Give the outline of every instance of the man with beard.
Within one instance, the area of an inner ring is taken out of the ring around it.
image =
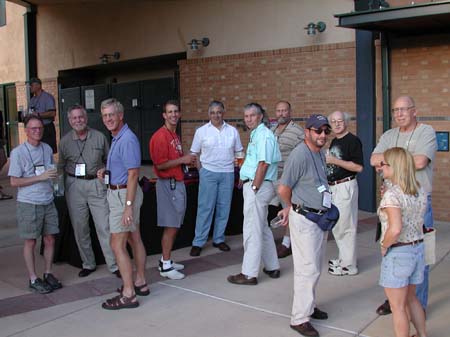
[[[108,218],[109,214],[109,209],[106,194],[107,188],[97,177],[97,171],[105,167],[109,149],[109,145],[105,136],[100,132],[87,126],[88,119],[86,110],[81,105],[76,105],[68,109],[67,115],[69,123],[73,130],[67,133],[61,140],[59,146],[59,167],[65,171],[65,195],[70,217],[82,263],[82,269],[79,273],[79,277],[85,277],[96,270],[96,263],[91,240],[89,224],[89,210],[94,221],[97,234],[108,268],[113,273],[118,274],[118,270],[113,253],[110,246],[110,235]]]

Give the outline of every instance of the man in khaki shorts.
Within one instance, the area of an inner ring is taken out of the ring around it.
[[[40,117],[32,115],[25,119],[24,124],[27,141],[14,149],[11,153],[11,160],[8,175],[10,176],[11,186],[18,187],[17,200],[17,222],[20,236],[24,241],[24,257],[29,276],[29,288],[37,293],[45,294],[62,287],[61,283],[53,275],[51,271],[54,253],[54,235],[59,233],[58,216],[53,200],[53,188],[51,179],[57,178],[57,171],[53,166],[53,156],[52,149],[46,144],[41,142],[44,129],[43,123]],[[37,277],[35,269],[35,252],[36,240],[43,235],[44,247],[45,270],[43,280]]]
[[[139,173],[141,162],[140,144],[136,136],[124,122],[124,107],[117,99],[112,98],[101,102],[101,111],[103,122],[112,135],[112,142],[107,161],[106,169],[100,169],[97,174],[98,178],[104,181],[108,186],[107,198],[110,212],[109,218],[111,237],[111,246],[116,258],[123,282],[123,286],[120,290],[120,294],[108,300],[102,304],[103,308],[109,310],[117,310],[125,308],[134,308],[140,305],[135,295],[147,296],[150,291],[145,279],[146,252],[141,238],[139,226],[140,216],[140,210],[143,200],[143,194],[138,184]],[[131,245],[136,266],[136,277],[133,283],[133,268],[126,247],[128,241]]]

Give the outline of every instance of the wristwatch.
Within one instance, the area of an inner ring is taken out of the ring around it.
[[[251,187],[254,192],[256,193],[257,192],[259,188],[257,186],[253,185]]]
[[[133,202],[129,200],[127,200],[126,203],[127,206],[131,206]]]

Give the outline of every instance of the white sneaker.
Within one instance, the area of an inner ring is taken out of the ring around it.
[[[179,271],[184,269],[184,265],[177,263],[176,263],[172,261],[171,267],[176,270]],[[162,269],[162,263],[163,262],[159,261],[158,269],[161,273]]]
[[[339,267],[341,262],[341,260],[339,259],[331,259],[328,261],[328,265],[331,267]]]
[[[164,271],[162,270],[160,271],[160,275],[163,277],[170,278],[168,279],[175,280],[180,280],[186,277],[185,276],[185,275],[172,267],[172,268],[169,269]]]
[[[351,276],[359,274],[358,273],[358,268],[356,267],[351,266],[345,267],[337,266],[339,267],[331,267],[328,269],[328,273],[335,276],[343,276],[347,275]]]

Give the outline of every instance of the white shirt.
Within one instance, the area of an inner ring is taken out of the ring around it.
[[[239,134],[236,128],[224,122],[220,129],[217,128],[209,122],[196,130],[190,151],[194,153],[200,153],[200,160],[202,167],[213,172],[234,172],[234,165],[235,153],[243,150]]]

